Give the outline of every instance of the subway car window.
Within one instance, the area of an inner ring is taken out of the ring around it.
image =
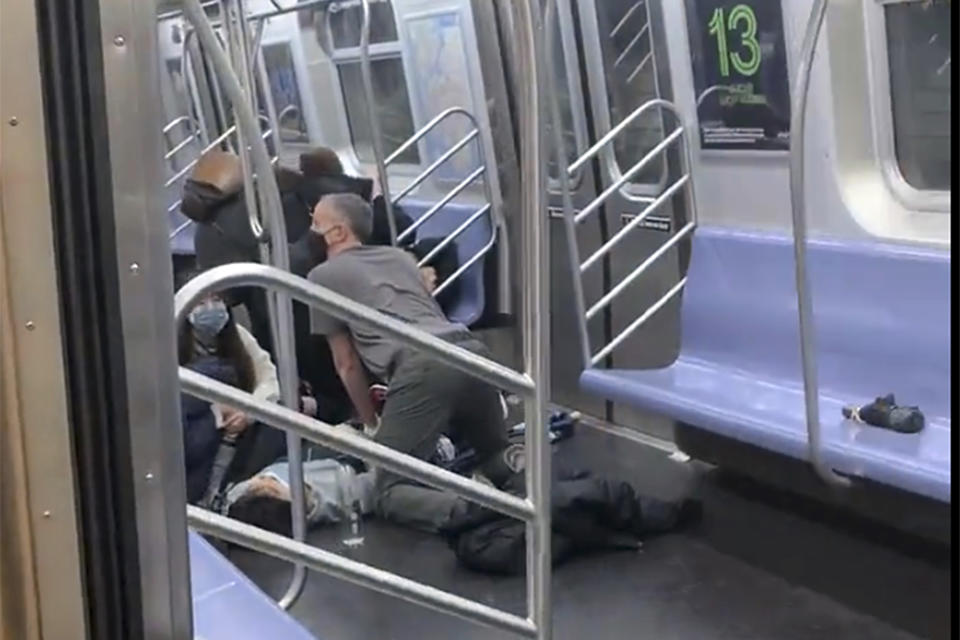
[[[329,15],[329,25],[334,47],[339,48],[347,48],[359,46],[361,33],[362,9],[359,3],[335,3],[331,5]],[[395,20],[391,4],[385,1],[370,3],[370,45],[397,41],[398,37]]]
[[[301,99],[297,76],[289,43],[263,45],[263,55],[280,129],[280,137],[283,142],[308,142],[309,138]]]
[[[376,113],[382,129],[384,154],[389,155],[414,134],[414,126],[407,86],[401,58],[397,57],[381,59],[371,61]],[[359,62],[337,64],[352,143],[360,160],[371,163],[374,159],[369,127],[366,121],[361,66]],[[418,148],[414,145],[400,156],[399,162],[415,164],[419,162]]]
[[[384,153],[389,155],[415,133],[412,111],[394,13],[390,2],[382,0],[370,3],[370,22],[371,70],[376,113],[382,130]],[[332,3],[327,14],[327,30],[333,46],[333,60],[337,67],[352,144],[360,161],[374,162],[369,126],[367,122],[359,51],[362,19],[362,9],[359,1]],[[419,153],[415,145],[398,158],[401,163],[419,164]]]
[[[952,187],[950,154],[951,142],[951,0],[920,0],[885,5],[885,15],[896,156],[900,171],[906,182],[917,189],[946,191]]]
[[[611,125],[615,126],[644,103],[658,97],[655,73],[655,64],[647,6],[645,0],[598,0],[595,4],[606,83]],[[618,136],[614,144],[616,161],[621,173],[637,162],[663,138],[658,110],[653,110],[630,125],[628,134]],[[653,161],[631,181],[636,184],[658,183],[662,170],[662,162]]]

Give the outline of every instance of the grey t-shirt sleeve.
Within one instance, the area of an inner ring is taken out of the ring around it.
[[[314,268],[308,275],[309,281],[332,290],[337,293],[344,294],[346,286],[345,279],[346,274],[333,261],[327,261]],[[344,332],[348,329],[346,324],[316,307],[310,307],[310,319],[311,333],[326,336]]]

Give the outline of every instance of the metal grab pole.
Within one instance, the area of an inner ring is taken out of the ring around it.
[[[525,442],[527,456],[526,490],[535,507],[534,520],[526,524],[528,615],[536,627],[538,640],[549,640],[552,636],[551,581],[552,568],[550,502],[551,453],[545,420],[549,390],[549,286],[547,280],[550,266],[547,221],[544,199],[546,184],[543,157],[543,131],[541,113],[544,104],[540,79],[541,61],[548,59],[543,50],[543,27],[538,0],[516,0],[511,3],[518,54],[521,123],[520,168],[522,191],[522,257],[524,290],[522,312],[523,355],[525,370],[535,383],[535,392],[524,400],[526,421]]]
[[[389,188],[387,171],[382,146],[382,133],[376,111],[370,56],[370,29],[371,15],[369,0],[361,0],[362,8],[362,19],[360,45],[360,62],[362,79],[371,140],[371,146],[376,165],[381,194],[384,202],[391,242],[394,247],[397,243],[397,228],[392,201]]]
[[[827,483],[833,486],[849,486],[849,480],[839,475],[824,462],[822,455],[821,430],[819,411],[819,395],[812,301],[806,259],[807,232],[805,210],[804,175],[804,150],[805,116],[811,70],[818,40],[826,12],[827,0],[815,0],[804,37],[793,93],[791,120],[790,153],[790,186],[795,262],[795,276],[798,301],[799,329],[808,442],[808,453],[810,461],[818,475]]]
[[[558,0],[548,0],[545,11],[544,23],[545,27],[544,46],[543,69],[550,106],[550,118],[555,159],[562,190],[563,216],[564,230],[567,241],[568,257],[570,264],[570,274],[573,279],[574,300],[578,319],[577,325],[581,344],[581,354],[584,370],[590,366],[591,349],[585,316],[585,301],[583,291],[583,285],[579,268],[580,263],[579,248],[577,241],[569,173],[567,169],[567,156],[563,139],[562,122],[554,71],[551,66],[556,36],[559,29],[559,13]]]
[[[289,260],[286,229],[277,181],[265,143],[259,133],[258,121],[245,99],[239,81],[198,0],[183,0],[184,14],[193,26],[234,106],[235,119],[238,130],[243,129],[250,144],[249,148],[258,176],[259,187],[257,191],[270,228],[270,235],[274,240],[273,265],[289,272]],[[282,292],[276,295],[276,317],[274,337],[278,358],[277,362],[282,402],[295,411],[299,407],[298,389],[299,383],[294,340],[294,330],[291,300],[289,294]],[[287,444],[290,473],[292,526],[293,538],[299,541],[305,540],[306,522],[304,488],[299,436],[288,435]],[[289,608],[301,593],[306,579],[306,566],[296,563],[290,586],[280,601],[280,607]]]
[[[227,46],[243,95],[242,103],[249,104],[254,103],[255,92],[253,90],[246,51],[244,30],[242,24],[245,20],[242,0],[227,0],[223,22]],[[236,127],[237,149],[242,168],[244,201],[252,234],[258,242],[263,243],[268,240],[268,233],[261,224],[259,217],[259,209],[250,158],[247,152],[247,137],[242,127]],[[235,119],[238,104],[234,101]],[[256,113],[256,107],[251,110]]]

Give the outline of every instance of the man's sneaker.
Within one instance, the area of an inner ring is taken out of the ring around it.
[[[435,463],[441,466],[444,466],[452,462],[456,457],[456,448],[450,439],[446,435],[441,435],[438,439],[436,448]]]

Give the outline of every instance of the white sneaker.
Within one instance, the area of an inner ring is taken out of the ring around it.
[[[456,458],[456,449],[453,443],[447,436],[441,435],[438,439],[436,447],[436,460],[442,464],[450,463]]]

